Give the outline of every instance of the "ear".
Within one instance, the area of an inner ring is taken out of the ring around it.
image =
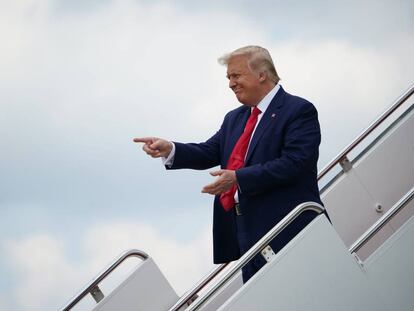
[[[259,75],[259,81],[262,82],[266,81],[267,77],[266,73],[264,72],[260,72]]]

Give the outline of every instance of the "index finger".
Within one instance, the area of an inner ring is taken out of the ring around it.
[[[143,137],[139,138],[134,138],[133,141],[137,143],[151,143],[153,142],[153,138],[151,137]]]

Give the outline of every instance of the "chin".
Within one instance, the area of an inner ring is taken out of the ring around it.
[[[240,97],[237,97],[238,101],[242,104],[246,106],[252,106],[251,104],[247,102],[244,98]]]
[[[244,105],[246,105],[246,101],[243,97],[243,96],[236,94],[236,97],[239,102]]]

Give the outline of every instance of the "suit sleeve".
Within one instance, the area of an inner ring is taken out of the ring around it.
[[[220,164],[220,150],[221,128],[219,131],[206,141],[202,143],[184,143],[174,142],[176,148],[174,161],[171,167],[165,167],[168,169],[180,169],[184,168],[200,170],[207,169],[216,166]]]
[[[318,150],[321,138],[320,133],[320,129],[316,109],[311,103],[305,102],[292,117],[287,126],[284,137],[283,145],[280,157],[274,159],[267,162],[250,166],[237,170],[236,174],[240,190],[243,194],[252,195],[267,191],[273,187],[291,183],[301,176],[303,170],[312,170],[316,171],[316,164],[318,157]]]

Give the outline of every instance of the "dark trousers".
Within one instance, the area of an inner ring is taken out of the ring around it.
[[[241,254],[246,253],[252,245],[248,235],[245,230],[244,217],[246,217],[242,215],[240,216],[236,216],[237,235]],[[256,272],[260,270],[261,267],[265,265],[266,262],[260,253],[259,253],[242,268],[242,273],[243,283],[246,283]]]

